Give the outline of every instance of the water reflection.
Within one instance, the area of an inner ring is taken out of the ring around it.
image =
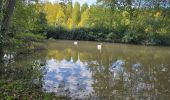
[[[79,60],[81,59],[79,59],[75,62],[74,63],[72,57],[70,61],[68,61],[65,59],[64,59],[60,61],[54,60],[56,59],[51,59],[47,61],[46,68],[46,73],[44,76],[44,84],[43,88],[48,92],[54,92],[58,95],[61,96],[69,96],[73,98],[85,98],[89,97],[90,94],[91,96],[94,91],[92,87],[93,80],[92,79],[92,74],[87,68],[87,63],[84,63]]]
[[[98,50],[99,49],[95,47],[99,44],[97,43],[91,43],[89,47],[88,42],[80,42],[78,47],[73,44],[69,43],[69,41],[64,42],[58,41],[60,42],[55,44],[56,48],[52,47],[48,52],[46,68],[46,73],[44,76],[44,89],[49,92],[53,92],[59,95],[66,95],[74,99],[94,99],[99,100],[99,99],[103,100],[122,99],[120,100],[129,99],[138,99],[136,100],[150,99],[154,100],[161,99],[168,99],[170,96],[170,86],[167,84],[170,84],[170,73],[167,71],[170,71],[170,62],[166,59],[170,58],[168,49],[162,48],[161,50],[150,47],[135,46],[131,45],[130,47],[122,45],[116,44],[113,45],[109,44],[102,44],[102,52]]]
[[[49,41],[47,44],[49,48],[47,52],[41,52],[31,55],[27,57],[13,57],[14,63],[10,64],[13,66],[17,66],[19,69],[27,64],[33,61],[40,61],[45,68],[43,78],[43,90],[47,92],[53,92],[57,95],[62,96],[67,96],[73,99],[77,99],[104,100],[169,100],[170,96],[170,61],[169,63],[170,55],[170,48],[166,47],[149,47],[129,45],[102,43],[102,51],[99,51],[97,47],[100,43],[92,42],[83,42],[79,41],[78,46],[74,45],[74,41]],[[7,56],[4,58],[8,58]]]

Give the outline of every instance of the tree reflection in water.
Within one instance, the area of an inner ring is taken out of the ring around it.
[[[170,48],[162,47],[147,47],[131,45],[114,44],[104,43],[102,45],[102,51],[98,51],[96,47],[98,43],[94,42],[82,42],[80,41],[78,46],[74,46],[73,42],[67,41],[54,41],[47,44],[49,48],[47,52],[39,52],[35,54],[21,57],[15,57],[11,59],[12,63],[5,63],[14,66],[8,68],[13,70],[15,65],[16,72],[19,76],[23,76],[22,73],[18,73],[21,69],[24,70],[24,73],[28,72],[25,65],[35,61],[41,62],[39,63],[45,67],[43,74],[43,90],[47,92],[53,92],[57,95],[62,96],[66,96],[70,97],[74,99],[81,99],[104,100],[127,100],[141,100],[145,99],[158,100],[168,100],[170,97],[170,61],[169,63],[170,55]],[[5,68],[4,67],[1,69],[1,77],[5,74],[7,78],[10,74],[11,77],[16,76],[10,71],[7,73],[4,72]],[[5,59],[9,57],[6,55]],[[23,74],[28,75],[29,74]]]
[[[163,76],[169,78],[168,72],[164,73],[160,71],[169,71],[168,67],[169,63],[165,62],[167,66],[160,65],[160,62],[156,62],[161,60],[162,56],[153,59],[153,55],[149,56],[143,55],[145,51],[140,51],[131,55],[127,53],[132,51],[125,51],[122,48],[123,52],[116,49],[113,51],[108,50],[106,46],[102,52],[95,50],[89,52],[81,48],[69,47],[71,48],[65,48],[53,50],[49,50],[47,63],[46,66],[46,74],[44,74],[44,89],[48,92],[53,92],[59,95],[68,96],[74,99],[99,99],[103,100],[104,99],[108,100],[115,99],[152,99],[157,100],[157,98],[161,98],[166,99],[170,96],[169,93],[170,88],[168,84],[170,83],[168,80],[160,78],[159,74],[163,74]],[[159,70],[157,68],[163,68]],[[142,55],[144,57],[139,57]],[[145,57],[145,59],[142,58]]]

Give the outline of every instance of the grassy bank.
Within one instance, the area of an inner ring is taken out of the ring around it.
[[[15,99],[20,100],[52,100],[57,99],[57,96],[56,98],[54,94],[53,94],[42,92],[41,88],[37,87],[35,87],[31,84],[29,80],[24,79],[16,80],[7,80],[3,79],[5,80],[0,80],[0,87],[1,85],[0,90],[1,90],[0,92],[0,96],[1,100],[17,100]]]
[[[56,96],[52,93],[47,93],[42,90],[42,85],[43,83],[41,82],[43,73],[43,65],[40,63],[35,61],[30,64],[26,64],[26,66],[14,65],[13,62],[14,61],[21,55],[26,57],[27,55],[31,54],[40,50],[45,50],[47,49],[44,39],[46,38],[45,36],[29,33],[24,33],[22,34],[18,34],[7,42],[5,44],[3,48],[2,59],[1,57],[0,68],[0,96],[1,100],[59,100],[64,100],[67,98],[63,97],[58,97]],[[35,80],[39,80],[36,82],[35,84]],[[8,56],[3,56],[6,55]]]

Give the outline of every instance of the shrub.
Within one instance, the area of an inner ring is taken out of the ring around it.
[[[19,33],[21,34],[16,34],[16,38],[19,39],[20,39],[24,41],[41,41],[45,39],[45,36],[37,34],[29,33]]]
[[[142,33],[138,32],[134,30],[130,30],[126,32],[122,39],[122,42],[129,43],[140,43],[143,37],[142,38]]]
[[[115,41],[117,37],[115,33],[114,32],[110,32],[106,37],[106,40],[109,41],[114,42]]]
[[[68,32],[66,28],[59,26],[55,27],[51,26],[49,26],[47,30],[47,38],[49,38],[53,37],[53,38],[57,39],[61,38],[60,39],[64,37],[66,38],[65,33],[67,33]]]

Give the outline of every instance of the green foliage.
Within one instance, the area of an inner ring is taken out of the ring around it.
[[[127,31],[122,39],[122,42],[129,43],[137,43],[141,41],[142,39],[142,34],[134,30],[131,30]]]
[[[63,39],[76,40],[99,41],[119,42],[128,43],[142,44],[147,45],[170,45],[170,2],[166,0],[156,0],[158,3],[148,0],[144,0],[142,4],[139,0],[135,2],[132,0],[97,0],[99,4],[88,6],[87,4],[83,4],[80,8],[80,5],[77,1],[73,6],[71,2],[67,3],[53,3],[55,4],[47,3],[43,4],[39,3],[27,3],[22,0],[17,0],[14,13],[9,26],[8,32],[4,32],[1,28],[2,28],[2,20],[4,16],[4,12],[6,7],[6,3],[4,1],[2,6],[2,0],[0,2],[0,64],[3,57],[4,48],[8,48],[19,49],[24,48],[28,49],[32,46],[31,42],[39,48],[45,46],[42,44],[37,44],[33,42],[43,41],[47,37],[48,38]],[[47,94],[42,92],[41,88],[42,83],[40,82],[38,86],[32,83],[32,79],[35,78],[41,79],[42,75],[42,67],[39,61],[34,62],[30,65],[15,68],[11,66],[4,69],[2,65],[0,76],[3,78],[0,81],[0,98],[5,100],[22,99],[40,99],[38,100],[47,99],[56,99],[52,94]],[[62,97],[57,99],[66,99]],[[138,6],[133,7],[134,4]],[[166,7],[162,4],[166,4]]]
[[[19,39],[26,41],[41,41],[45,39],[45,36],[37,34],[29,33],[19,33],[21,34],[16,34],[16,38]]]
[[[107,41],[111,41],[112,42],[116,41],[117,37],[117,36],[114,32],[110,32],[107,36],[107,38],[106,36]]]
[[[56,17],[56,24],[63,25],[65,24],[66,20],[66,16],[65,16],[63,7],[60,7]]]
[[[168,4],[166,8],[162,5],[155,5],[153,1],[148,4],[148,0],[143,1],[144,3],[140,3],[139,1],[134,2],[133,0],[122,1],[112,0],[111,1],[105,0],[97,0],[97,4],[88,6],[86,3],[81,6],[78,2],[74,3],[74,7],[71,1],[64,3],[49,3],[49,2],[41,4],[42,3],[29,3],[31,4],[26,3],[21,0],[17,0],[16,6],[9,30],[8,35],[1,32],[0,37],[0,43],[1,47],[5,45],[9,45],[9,40],[16,41],[15,43],[20,45],[23,40],[28,42],[31,41],[40,41],[46,38],[44,36],[45,34],[48,38],[52,37],[56,39],[67,39],[84,40],[103,41],[116,42],[133,43],[151,45],[169,45],[170,31],[170,11],[168,6],[170,2],[161,1],[156,3],[161,4],[161,2]],[[3,10],[1,6],[0,12],[1,14],[0,19],[2,22],[2,12]],[[135,4],[139,5],[135,7],[132,6]],[[143,5],[146,3],[149,5]],[[153,8],[148,7],[152,6]],[[43,34],[39,35],[36,34]],[[16,37],[16,39],[13,38]]]
[[[120,1],[119,3],[125,6],[118,5],[116,0],[112,1],[102,0],[98,0],[99,4],[88,6],[87,4],[83,4],[80,11],[80,5],[77,1],[73,7],[71,2],[63,4],[58,3],[52,4],[48,3],[44,4],[45,8],[46,8],[45,12],[47,15],[47,20],[50,25],[50,29],[49,27],[47,33],[48,38],[52,37],[58,39],[69,39],[88,40],[105,41],[116,42],[133,43],[137,44],[156,45],[169,44],[168,40],[170,31],[170,25],[167,23],[170,23],[169,8],[165,8],[163,7],[159,9],[146,7],[145,9],[141,7],[146,5],[140,4],[142,3],[138,2],[135,3],[139,3],[139,7],[133,8],[134,1],[130,0],[124,2]],[[62,9],[60,10],[56,10],[52,12],[51,8],[56,9]],[[143,1],[147,3],[149,1]],[[52,20],[54,24],[52,24]]]
[[[17,100],[15,99],[23,100],[27,100],[32,99],[41,100],[62,99],[64,100],[69,98],[64,97],[56,97],[54,94],[46,93],[41,90],[42,82],[41,82],[43,66],[42,65],[39,61],[35,61],[25,66],[19,67],[12,67],[8,66],[6,69],[6,73],[1,73],[0,76],[5,78],[0,80],[0,98],[3,100]],[[33,83],[34,78],[39,79],[39,83],[37,84]]]
[[[36,19],[38,15],[35,11],[36,7],[35,5],[28,5],[24,3],[20,0],[17,0],[16,8],[14,12],[14,14],[12,20],[12,26],[11,24],[12,28],[12,31],[16,33],[21,32],[29,31],[34,29],[35,22],[35,18]]]
[[[38,18],[35,24],[34,28],[33,33],[36,33],[45,35],[46,33],[47,28],[48,26],[47,22],[46,15],[44,12],[40,12],[38,15]]]
[[[90,16],[90,13],[88,9],[84,11],[81,16],[81,20],[79,24],[77,25],[80,27],[89,27],[88,21]]]
[[[56,39],[59,38],[60,38],[67,32],[66,28],[59,26],[57,27],[49,26],[47,30],[47,38],[48,38],[52,37]],[[67,38],[66,36],[65,38]]]
[[[77,1],[74,5],[72,14],[73,24],[75,26],[77,26],[80,20],[80,15],[81,17],[80,12],[80,5]]]
[[[65,11],[66,15],[66,19],[68,20],[72,15],[72,11],[73,7],[72,6],[72,2],[68,2],[68,4],[66,6],[66,13]]]
[[[81,8],[81,13],[82,13],[88,9],[89,9],[88,4],[86,3],[84,3]]]

